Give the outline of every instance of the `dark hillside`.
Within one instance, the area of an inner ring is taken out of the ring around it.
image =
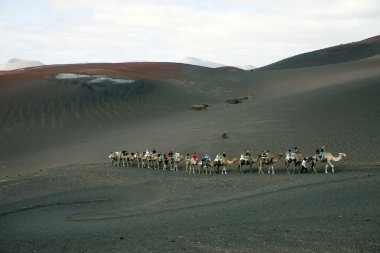
[[[282,69],[303,68],[308,67],[325,65],[346,62],[358,60],[374,56],[380,54],[380,36],[376,36],[362,41],[339,45],[302,54],[287,58],[269,65],[259,68],[259,70],[275,70]]]

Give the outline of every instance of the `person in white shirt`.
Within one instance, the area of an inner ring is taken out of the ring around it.
[[[301,164],[301,172],[300,173],[302,174],[304,170],[306,174],[307,172],[307,168],[306,161],[307,163],[307,158],[304,158]]]

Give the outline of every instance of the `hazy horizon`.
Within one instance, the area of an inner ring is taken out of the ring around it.
[[[157,1],[113,0],[105,2],[100,0],[88,1],[58,1],[52,0],[20,1],[2,0],[0,4],[3,13],[0,18],[0,31],[2,52],[0,56],[0,63],[4,63],[13,58],[17,58],[40,61],[46,64],[56,64],[98,62],[120,62],[143,61],[176,62],[187,57],[194,57],[217,63],[228,65],[252,65],[258,67],[266,65],[291,56],[328,47],[357,41],[378,35],[378,28],[380,24],[380,2],[372,0],[356,1],[306,1],[294,0],[278,1],[246,0],[226,1],[185,1],[175,0]]]

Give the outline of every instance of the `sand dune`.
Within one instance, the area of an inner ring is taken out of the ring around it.
[[[18,164],[24,168],[26,164],[42,166],[48,161],[49,166],[82,162],[104,162],[107,154],[115,149],[140,150],[147,148],[168,149],[177,149],[183,152],[198,152],[214,154],[223,151],[235,156],[247,149],[257,153],[266,148],[282,153],[290,146],[298,146],[310,154],[320,145],[328,145],[332,152],[344,151],[350,154],[350,162],[378,164],[377,157],[367,151],[367,145],[373,145],[378,141],[379,109],[378,94],[380,74],[380,61],[378,56],[358,61],[325,66],[290,70],[239,72],[222,69],[212,69],[180,64],[165,64],[154,76],[156,63],[149,64],[126,64],[126,71],[120,66],[100,64],[95,69],[95,65],[81,66],[74,72],[75,66],[50,66],[19,73],[15,72],[2,75],[0,111],[2,140],[1,155],[3,166],[10,169]],[[108,80],[92,83],[89,78],[57,79],[59,73],[76,73],[84,75],[102,75],[111,78],[134,81],[116,84]],[[250,98],[239,105],[228,105],[223,102],[228,98],[246,96]],[[210,105],[206,112],[190,111],[191,104],[206,103]],[[219,137],[225,132],[231,137],[225,140]],[[145,79],[138,79],[135,73],[129,73],[134,70]],[[45,143],[39,148],[33,143]]]

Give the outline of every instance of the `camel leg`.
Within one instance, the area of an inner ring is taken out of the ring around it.
[[[284,172],[285,170],[288,175],[290,173],[288,167],[287,163],[285,161]]]
[[[258,173],[260,174],[264,174],[262,170],[262,165],[261,162],[258,168]]]
[[[325,173],[328,173],[328,165],[329,165],[327,161],[325,168]]]
[[[298,174],[300,174],[300,169],[299,164],[298,166],[295,162],[294,167],[295,174],[296,173],[298,169]]]
[[[270,174],[270,172],[271,166],[269,164],[268,170],[268,174]]]
[[[327,162],[329,163],[331,167],[332,173],[335,173],[334,169],[334,165],[329,161]]]
[[[274,170],[274,166],[273,165],[271,166],[272,172],[273,176],[275,174]]]

